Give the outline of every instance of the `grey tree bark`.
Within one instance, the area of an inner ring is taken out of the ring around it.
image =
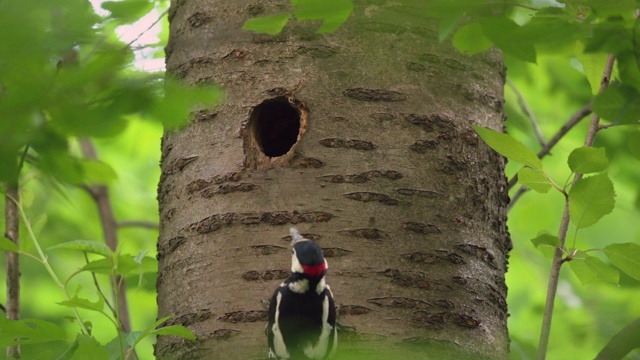
[[[159,337],[155,352],[159,359],[257,359],[266,357],[266,300],[290,271],[289,226],[321,244],[330,265],[327,277],[339,305],[340,322],[356,328],[339,332],[338,358],[392,359],[397,358],[508,358],[508,345],[505,273],[510,242],[506,226],[507,193],[502,159],[481,142],[470,125],[502,129],[504,69],[500,53],[493,51],[471,57],[459,54],[450,44],[437,42],[436,23],[423,12],[390,2],[357,1],[352,17],[332,35],[316,35],[317,23],[292,23],[278,36],[259,35],[240,29],[247,18],[290,10],[290,0],[194,0],[173,2],[170,12],[170,40],[167,49],[167,70],[190,84],[215,83],[225,86],[228,95],[221,107],[197,111],[192,122],[179,132],[165,134],[163,141],[162,176],[159,186],[160,218],[158,297],[159,316],[176,315],[171,322],[186,325],[199,336],[194,343],[171,337]]]

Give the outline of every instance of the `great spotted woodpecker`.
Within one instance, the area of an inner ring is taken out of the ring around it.
[[[275,291],[270,302],[267,329],[269,352],[269,358],[298,360],[305,359],[324,360],[332,357],[337,345],[336,312],[332,293],[324,278],[328,265],[323,256],[320,246],[313,241],[303,238],[295,228],[290,228],[292,239],[292,261],[291,274]]]

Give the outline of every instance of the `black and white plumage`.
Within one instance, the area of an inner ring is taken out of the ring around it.
[[[335,305],[331,291],[324,278],[328,265],[318,244],[301,236],[295,228],[291,228],[292,244],[292,273],[275,291],[270,303],[267,330],[269,349],[269,358],[298,360],[305,359],[323,360],[333,357],[337,344],[336,317]]]

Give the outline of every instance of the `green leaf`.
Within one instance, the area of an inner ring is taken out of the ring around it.
[[[104,312],[104,300],[102,296],[98,294],[98,299],[96,302],[92,302],[88,299],[80,298],[76,295],[69,300],[62,301],[57,303],[62,306],[74,308],[80,308],[95,311],[106,315]]]
[[[439,23],[438,40],[441,42],[445,41],[459,26],[460,22],[462,21],[464,17],[462,13],[454,13],[447,16],[443,16],[439,18]],[[459,47],[458,50],[462,51]],[[491,44],[489,41],[489,47]]]
[[[617,270],[596,257],[591,256],[579,250],[576,255],[569,263],[570,268],[579,279],[583,285],[599,282],[608,282],[616,284],[619,282],[619,273]]]
[[[562,244],[561,243],[560,239],[556,236],[549,234],[541,234],[535,238],[531,239],[531,241],[535,247],[538,247],[543,245],[550,246],[554,248],[558,247]]]
[[[127,344],[132,347],[134,347],[139,341],[141,334],[142,336],[142,331],[133,331],[127,335],[126,340]]]
[[[136,274],[157,271],[157,260],[153,258],[146,256],[138,259],[129,254],[118,255],[115,264],[113,263],[113,259],[109,258],[99,259],[88,263],[80,270],[84,271],[88,271],[100,274],[110,274],[115,270],[116,274],[125,276],[132,273]]]
[[[640,131],[633,131],[628,134],[627,142],[627,146],[629,150],[629,151],[636,159],[640,160]]]
[[[4,237],[0,238],[0,250],[4,251],[19,252],[18,248],[14,242]]]
[[[146,0],[126,0],[122,1],[107,1],[102,3],[101,7],[111,13],[111,17],[127,23],[135,22],[148,12],[153,8],[153,2]]]
[[[607,173],[603,173],[586,178],[583,178],[575,183],[569,192],[569,206],[571,221],[578,229],[585,228],[594,224],[613,210],[615,202],[615,194],[613,184]]]
[[[91,184],[108,184],[117,179],[117,174],[111,166],[104,162],[96,160],[88,159],[83,159],[80,163],[82,168],[85,182]]]
[[[489,129],[478,126],[473,126],[474,129],[479,135],[492,149],[511,160],[519,162],[536,169],[542,170],[542,163],[534,153],[519,141],[509,135],[505,134]]]
[[[469,23],[456,32],[452,40],[453,45],[461,52],[470,55],[480,53],[488,49],[492,46],[493,42],[483,35],[482,26],[478,23]]]
[[[632,51],[628,51],[624,53],[618,53],[615,60],[616,64],[618,78],[622,83],[623,86],[628,86],[633,88],[637,91],[640,91],[640,69],[638,65],[639,58],[637,57],[640,55],[637,48]],[[640,36],[640,32],[636,32],[636,37]]]
[[[556,236],[549,234],[542,234],[530,240],[536,248],[547,258],[553,258],[555,253],[556,248],[560,247],[561,243],[560,239]]]
[[[273,35],[280,33],[292,15],[291,13],[286,13],[282,14],[278,14],[261,17],[252,18],[247,20],[244,24],[242,28],[246,30]]]
[[[105,257],[110,257],[114,254],[109,247],[104,243],[96,241],[86,240],[76,240],[72,241],[63,243],[48,248],[48,250],[52,250],[65,249],[74,250],[101,255]]]
[[[628,124],[637,123],[640,118],[640,92],[630,86],[622,85],[615,85],[610,86],[597,96],[593,105],[593,110],[601,117],[617,124]]]
[[[585,147],[581,147],[573,150],[568,158],[568,165],[574,173],[579,173],[583,174],[599,172],[606,170],[609,164],[605,149],[603,148]]]
[[[602,76],[602,72],[607,60],[607,53],[585,53],[582,48],[576,50],[576,56],[582,65],[583,71],[591,87],[593,96],[594,95],[598,94]]]
[[[481,22],[485,36],[492,40],[504,53],[524,61],[534,63],[536,62],[536,51],[533,45],[529,42],[522,39],[522,28],[512,20],[502,16],[484,18]]]
[[[604,248],[604,252],[614,265],[625,273],[637,280],[640,280],[640,245],[636,243],[620,243],[616,244],[611,244]]]
[[[221,88],[213,86],[201,86],[189,87],[185,86],[175,79],[169,78],[165,80],[165,95],[164,99],[159,99],[149,111],[148,115],[155,119],[160,120],[167,130],[173,130],[185,124],[194,108],[213,108],[224,99],[224,92]]]
[[[122,360],[121,353],[122,348],[126,349],[129,345],[127,342],[128,334],[121,332],[121,335],[114,338],[110,341],[104,346],[106,350],[109,355],[109,360]]]
[[[294,6],[294,13],[299,20],[323,20],[323,25],[315,32],[320,33],[332,33],[345,22],[353,11],[354,6],[351,0],[293,0],[292,3]]]
[[[518,182],[540,193],[547,193],[550,189],[552,187],[552,183],[544,173],[537,169],[536,169],[526,167],[521,169],[518,173]]]
[[[0,315],[0,347],[4,347],[21,344],[32,344],[65,340],[66,336],[64,328],[47,321],[39,319],[32,319],[10,320]]]
[[[573,46],[577,40],[589,36],[588,32],[589,28],[582,22],[575,21],[575,16],[569,16],[565,10],[553,7],[549,7],[538,10],[533,17],[520,28],[518,34],[518,38],[521,42],[535,46],[536,50],[542,50],[547,53],[562,53]]]
[[[167,326],[160,328],[156,328],[166,321],[172,318],[172,316],[166,316],[161,318],[156,321],[142,332],[138,334],[133,335],[129,341],[134,340],[134,342],[131,346],[135,347],[141,340],[148,336],[152,334],[161,335],[170,335],[179,336],[191,340],[195,340],[196,338],[192,331],[188,329],[181,325],[173,325]]]
[[[82,334],[78,334],[76,340],[73,342],[76,346],[69,360],[84,360],[88,359],[97,360],[108,360],[109,358],[107,351],[96,339],[89,335]]]
[[[594,25],[592,29],[592,34],[587,39],[584,52],[597,52],[618,54],[633,49],[633,43],[631,33],[627,28],[624,20],[619,17],[612,17]]]
[[[171,335],[181,337],[190,340],[194,340],[197,338],[193,332],[189,329],[181,325],[169,325],[171,326],[162,327],[155,330],[151,331],[151,334],[160,335]]]
[[[92,272],[96,274],[104,274],[108,275],[112,274],[114,266],[110,258],[104,258],[92,261],[91,261],[84,265],[81,269],[81,271],[87,271]]]

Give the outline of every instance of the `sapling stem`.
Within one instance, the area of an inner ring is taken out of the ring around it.
[[[538,350],[538,360],[544,360],[546,357],[550,334],[553,313],[555,300],[559,279],[561,266],[565,261],[563,258],[563,250],[565,247],[566,237],[570,220],[569,209],[569,197],[566,195],[565,205],[558,234],[560,241],[560,245],[555,251],[549,278],[546,301]],[[609,55],[604,69],[599,90],[599,94],[608,86],[612,72],[615,59],[614,55]],[[592,146],[599,127],[599,116],[593,112],[585,142],[585,146]],[[582,174],[575,174],[573,183],[582,178]]]

